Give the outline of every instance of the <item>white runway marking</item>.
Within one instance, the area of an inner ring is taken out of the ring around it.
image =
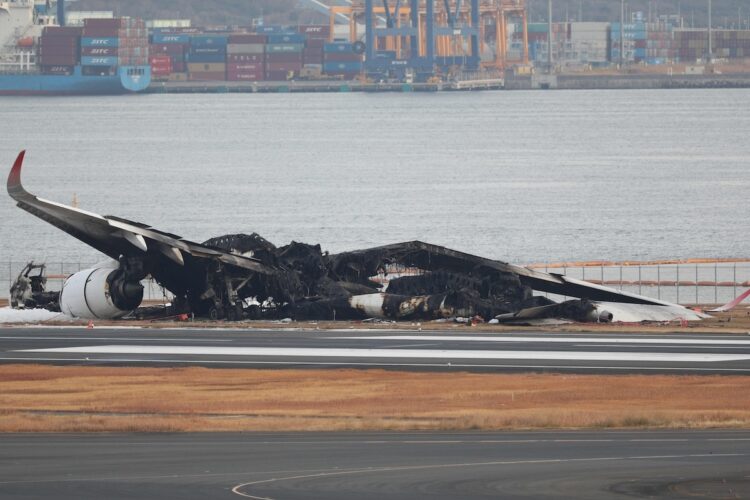
[[[349,475],[368,474],[375,474],[384,472],[430,470],[438,469],[459,468],[518,465],[536,465],[547,464],[604,461],[629,461],[652,460],[706,458],[712,459],[719,458],[745,456],[745,453],[730,453],[720,454],[711,454],[660,455],[646,456],[613,456],[593,458],[576,458],[542,459],[472,462],[442,464],[372,467],[356,469],[334,470],[327,472],[299,475],[259,480],[243,483],[234,487],[231,491],[240,496],[257,500],[273,500],[268,497],[255,496],[242,491],[244,488],[301,479],[307,479]]]
[[[750,347],[750,338],[739,340],[718,339],[674,338],[639,338],[635,340],[631,337],[559,337],[552,335],[543,337],[495,336],[447,336],[425,335],[389,335],[386,336],[326,337],[331,339],[360,340],[391,340],[464,341],[497,342],[512,342],[567,343],[590,343],[594,342],[602,344],[634,344],[697,345],[738,345]]]
[[[256,347],[181,346],[103,345],[20,350],[15,352],[110,354],[200,355],[213,356],[249,356],[335,358],[403,358],[426,359],[499,359],[570,360],[605,361],[658,362],[712,362],[745,361],[750,360],[750,354],[676,353],[621,352],[529,351],[509,351],[418,349],[370,349],[348,348],[292,348]]]
[[[0,361],[11,361],[15,362],[30,361],[69,362],[98,364],[105,363],[129,363],[160,364],[168,366],[179,364],[194,364],[200,366],[220,365],[231,366],[241,365],[246,366],[321,366],[327,368],[334,366],[347,367],[361,367],[370,368],[374,367],[393,368],[422,368],[483,369],[496,370],[501,369],[552,370],[623,371],[641,371],[685,373],[689,372],[704,373],[750,373],[750,368],[705,367],[689,366],[669,366],[589,365],[501,364],[454,363],[439,362],[407,363],[364,362],[346,361],[341,362],[327,361],[290,360],[286,361],[194,359],[187,358],[171,359],[122,357],[118,358],[86,357],[72,357],[68,358],[54,357],[36,357],[18,356],[16,357],[0,357]]]

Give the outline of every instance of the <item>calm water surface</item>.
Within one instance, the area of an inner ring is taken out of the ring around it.
[[[76,194],[81,208],[141,221],[196,241],[231,232],[257,232],[279,245],[294,240],[320,244],[332,252],[417,238],[498,259],[520,263],[561,260],[749,256],[750,246],[747,200],[750,193],[750,90],[643,91],[506,92],[409,94],[166,95],[68,98],[0,98],[0,164],[6,173],[19,149],[28,149],[24,181],[30,192],[68,204]],[[57,261],[97,260],[97,252],[16,207],[4,192],[0,197],[0,261],[34,259]]]

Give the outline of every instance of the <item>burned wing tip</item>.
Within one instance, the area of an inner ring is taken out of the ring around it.
[[[23,162],[25,155],[26,151],[22,150],[17,157],[8,177],[7,186],[8,192],[12,195],[16,192],[23,190],[21,183],[21,173]]]

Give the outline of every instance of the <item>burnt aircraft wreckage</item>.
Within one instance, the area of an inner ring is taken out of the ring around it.
[[[173,294],[172,312],[189,312],[214,319],[292,318],[297,320],[386,318],[396,320],[427,320],[454,317],[477,317],[502,321],[557,317],[581,321],[610,321],[613,315],[604,309],[633,305],[658,310],[649,314],[650,319],[700,319],[694,312],[677,305],[557,275],[542,272],[417,241],[401,243],[335,254],[323,252],[320,246],[294,242],[279,248],[256,234],[236,234],[217,237],[199,244],[140,223],[113,216],[103,216],[40,198],[26,191],[21,182],[21,171],[25,152],[19,154],[7,180],[7,190],[19,207],[53,225],[112,258],[114,262],[74,273],[66,281],[59,295],[59,310],[73,317],[111,319],[126,316],[141,304],[143,296],[141,281],[149,276]],[[537,291],[578,298],[558,303],[533,294]],[[411,270],[410,275],[391,275],[386,288],[374,278],[396,270]]]

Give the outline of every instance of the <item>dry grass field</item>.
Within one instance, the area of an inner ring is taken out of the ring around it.
[[[673,428],[750,427],[750,376],[665,376],[657,375],[603,376],[589,375],[430,373],[371,370],[265,370],[185,368],[143,368],[18,365],[0,365],[0,431],[250,431],[548,429],[557,428]]]

